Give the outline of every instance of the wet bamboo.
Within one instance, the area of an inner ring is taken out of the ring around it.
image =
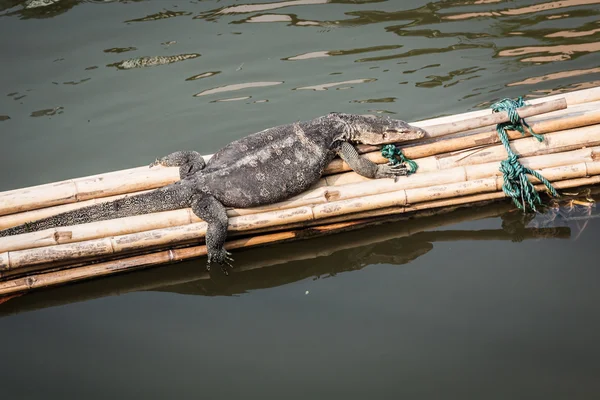
[[[151,169],[147,167],[138,167],[131,169],[52,183],[8,191],[0,194],[0,215],[4,215],[63,204],[79,202],[93,198],[104,197],[154,188],[171,183],[179,179],[177,168],[164,168],[158,167]],[[477,117],[477,122],[470,122],[462,127],[458,122],[463,118],[458,119],[447,126],[429,124],[428,132],[432,137],[459,131],[455,129],[472,129],[472,127],[483,126],[508,120],[505,112],[492,114],[488,112],[485,116]],[[524,107],[519,109],[523,116],[535,115],[564,108],[568,105],[564,99],[560,98]],[[427,125],[426,120],[420,124]],[[205,156],[207,160],[211,156]]]
[[[229,223],[229,231],[250,231],[254,229],[300,222],[305,222],[390,207],[402,206],[435,200],[500,191],[502,184],[502,177],[487,178],[422,188],[409,189],[383,193],[313,205],[230,218]],[[206,230],[206,224],[202,222],[178,226],[84,241],[16,251],[0,253],[0,271],[14,270],[32,265],[38,265],[65,260],[75,261],[82,259],[110,257],[120,254],[163,246],[170,246],[204,237]],[[596,175],[600,175],[600,161],[594,161],[543,169],[539,171],[551,182]]]
[[[47,287],[57,286],[110,275],[127,272],[158,265],[181,261],[206,255],[206,247],[202,245],[180,249],[170,250],[104,262],[86,266],[45,273],[36,274],[3,282],[0,282],[0,295],[7,295]],[[292,231],[264,235],[248,238],[235,240],[227,242],[225,247],[229,250],[259,246],[297,239],[301,237],[297,232]],[[496,192],[441,201],[434,201],[414,206],[423,209],[428,209],[459,204],[474,204],[482,201],[500,199],[505,197],[504,192]],[[588,185],[595,185],[600,183],[600,176],[572,179],[556,182],[554,187],[561,189],[580,187]],[[545,191],[544,185],[537,185],[536,190]]]
[[[465,161],[460,159],[455,163],[445,162],[439,165],[439,160],[430,160],[436,163],[420,162],[425,170],[439,168],[436,172],[419,173],[395,182],[391,179],[370,180],[353,173],[342,174],[325,178],[325,183],[283,202],[249,209],[230,209],[227,214],[231,217],[254,214],[270,212],[304,206],[310,206],[406,189],[422,188],[478,179],[500,175],[497,161],[506,158],[505,150],[500,144],[468,160],[475,162],[488,161],[487,163],[467,165]],[[70,226],[53,228],[41,231],[0,238],[0,252],[14,251],[90,240],[110,236],[127,234],[201,222],[202,221],[187,208],[183,209]],[[544,151],[550,154],[520,158],[523,165],[532,169],[543,169],[572,164],[576,162],[592,162],[600,159],[600,146],[571,151],[555,153],[551,151],[561,151],[574,143],[584,143],[574,147],[584,147],[586,140],[592,140],[600,144],[600,130],[593,127],[587,127],[548,135]],[[513,142],[512,147],[520,154],[535,154],[540,145],[534,138],[525,138]],[[331,182],[331,186],[324,186],[327,182]],[[453,160],[451,156],[443,160]]]

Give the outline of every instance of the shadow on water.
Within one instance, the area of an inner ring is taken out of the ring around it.
[[[217,273],[209,276],[204,269],[204,258],[112,277],[35,292],[21,296],[7,297],[0,307],[0,317],[28,311],[139,291],[169,292],[187,295],[214,296],[237,296],[257,290],[277,287],[307,279],[324,279],[382,264],[399,266],[408,264],[431,251],[436,243],[466,241],[507,241],[518,242],[551,239],[576,239],[586,227],[587,221],[596,217],[594,204],[600,197],[600,188],[575,190],[559,203],[553,200],[542,214],[521,214],[508,201],[467,208],[436,210],[408,217],[378,218],[359,226],[357,230],[272,246],[266,253],[262,247],[236,253],[236,268],[228,278]],[[451,229],[454,225],[482,220],[499,220],[501,227],[497,229]]]

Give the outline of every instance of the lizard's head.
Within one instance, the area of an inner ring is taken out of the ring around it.
[[[426,135],[426,131],[420,128],[410,125],[403,121],[384,116],[341,114],[333,114],[337,117],[343,120],[350,140],[371,145],[389,144],[408,141],[422,138]]]

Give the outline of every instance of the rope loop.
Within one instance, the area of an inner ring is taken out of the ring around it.
[[[510,121],[498,124],[496,128],[499,138],[508,153],[508,157],[500,163],[500,172],[502,172],[504,181],[503,188],[504,193],[513,200],[514,204],[521,210],[526,211],[526,205],[535,212],[538,212],[536,207],[542,204],[541,199],[533,184],[529,180],[526,175],[530,175],[536,178],[544,184],[550,193],[555,197],[560,197],[549,181],[537,172],[525,167],[519,162],[518,157],[512,150],[510,146],[507,130],[514,130],[518,131],[524,136],[527,129],[540,143],[544,139],[542,135],[536,134],[526,121],[518,115],[517,108],[525,106],[524,100],[520,97],[516,100],[506,98],[497,102],[492,105],[492,112],[499,112],[503,111],[507,112]]]

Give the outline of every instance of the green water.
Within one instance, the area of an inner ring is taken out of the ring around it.
[[[585,216],[585,207],[560,215],[540,215],[526,229],[502,230],[510,204],[501,204],[410,222],[399,221],[318,239],[235,253],[240,270],[229,277],[203,277],[204,259],[26,295],[0,305],[2,399],[210,398],[235,399],[494,398],[592,399],[600,395],[598,358],[600,354],[600,270],[597,264],[598,219],[568,220],[570,215]],[[234,139],[276,125],[315,117],[329,112],[384,113],[409,121],[474,110],[504,97],[534,97],[600,85],[600,1],[357,1],[297,0],[246,4],[238,1],[87,1],[67,0],[31,2],[0,0],[0,191],[142,165],[177,149],[195,149],[207,155]]]

